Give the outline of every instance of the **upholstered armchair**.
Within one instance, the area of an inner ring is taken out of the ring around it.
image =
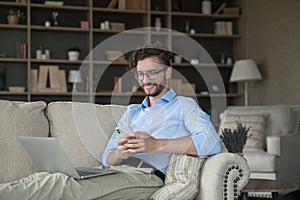
[[[223,128],[231,126],[239,119],[247,125],[252,126],[249,132],[253,135],[247,140],[247,143],[243,153],[247,161],[251,171],[250,178],[258,178],[288,181],[300,185],[300,175],[299,171],[300,167],[300,163],[299,159],[294,159],[299,157],[300,147],[300,137],[298,131],[299,127],[297,121],[300,115],[295,111],[300,108],[298,106],[280,105],[271,105],[269,106],[250,106],[246,107],[240,106],[229,106],[220,116],[220,124],[219,131]],[[252,196],[270,197],[270,193],[262,194],[263,193],[256,195],[252,193]]]

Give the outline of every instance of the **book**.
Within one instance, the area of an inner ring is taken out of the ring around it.
[[[118,0],[118,9],[121,10],[125,10],[125,0]]]
[[[226,7],[226,3],[222,3],[214,13],[215,14],[220,14],[225,7]]]
[[[35,92],[37,91],[38,77],[38,70],[36,69],[31,69],[30,72],[30,78],[31,76],[30,81],[30,90],[31,92]]]
[[[118,0],[111,0],[107,7],[108,8],[115,8],[116,4],[117,6]]]
[[[48,76],[48,66],[40,66],[39,69],[38,82],[38,86],[37,91],[39,91],[39,92],[44,90],[46,88]]]
[[[181,87],[182,91],[181,89],[181,95],[188,96],[195,96],[196,88],[196,84],[194,83],[182,83]]]
[[[233,35],[233,25],[232,21],[227,21],[226,24],[226,35]]]
[[[60,92],[64,92],[63,93],[67,92],[67,85],[66,78],[66,74],[65,70],[59,70],[59,80],[60,88]]]
[[[60,81],[59,70],[58,66],[49,66],[49,75],[50,87],[53,91],[58,92],[60,92]]]
[[[116,75],[113,79],[114,89],[113,87],[113,92],[116,93],[122,93],[122,78],[117,76]]]

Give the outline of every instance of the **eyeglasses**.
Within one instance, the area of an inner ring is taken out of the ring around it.
[[[140,81],[143,80],[145,75],[146,75],[149,80],[153,80],[157,78],[159,73],[166,70],[168,68],[163,68],[157,71],[153,71],[145,72],[146,73],[139,71],[135,71],[133,72],[134,74],[135,79]]]

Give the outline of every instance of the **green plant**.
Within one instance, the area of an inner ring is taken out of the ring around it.
[[[4,65],[1,66],[0,64],[0,77],[5,77],[6,75],[7,69],[6,71],[6,66]]]
[[[10,8],[7,13],[9,16],[17,16],[21,18],[24,16],[23,12],[21,10],[14,8]]]
[[[245,124],[244,126],[240,120],[239,119],[236,123],[236,128],[232,131],[231,129],[227,128],[222,129],[222,133],[220,136],[221,140],[224,144],[228,151],[228,152],[233,153],[242,153],[244,147],[248,138],[252,136],[247,134],[252,126],[248,127]]]
[[[68,51],[74,51],[81,52],[80,48],[78,46],[74,46],[70,48],[69,47]]]

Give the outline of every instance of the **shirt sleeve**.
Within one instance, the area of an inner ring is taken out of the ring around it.
[[[110,153],[117,149],[118,145],[119,137],[115,129],[111,136],[107,144],[103,154],[102,155],[102,164],[106,166],[107,166],[107,158]],[[118,123],[117,126],[122,126],[126,124],[127,124],[128,120],[128,109],[121,118]]]
[[[210,120],[210,116],[203,111],[194,100],[190,99],[191,100],[186,100],[184,108],[183,117],[184,125],[187,130],[191,133],[191,137],[192,139],[198,154],[198,156],[206,156],[216,154],[221,152],[220,138]]]

